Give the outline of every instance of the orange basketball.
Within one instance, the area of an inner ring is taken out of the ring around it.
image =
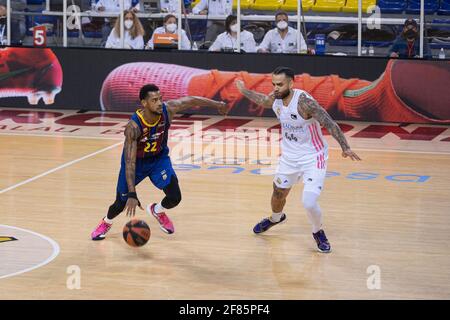
[[[148,241],[150,239],[151,233],[149,226],[143,220],[133,219],[124,226],[123,231],[123,238],[127,244],[133,247],[139,247],[145,245]]]

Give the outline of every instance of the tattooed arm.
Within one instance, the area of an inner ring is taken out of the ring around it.
[[[242,80],[238,80],[235,82],[238,89],[245,97],[258,105],[262,106],[265,108],[271,109],[274,101],[274,96],[271,94],[267,95],[250,90],[246,88],[243,81]]]
[[[227,106],[225,102],[217,101],[202,97],[196,96],[189,96],[174,100],[170,100],[166,102],[171,120],[173,115],[177,113],[196,106],[203,107],[211,107],[216,108],[220,114],[225,115],[228,111]]]
[[[298,110],[299,114],[306,119],[312,117],[318,121],[321,125],[325,127],[328,131],[336,140],[340,145],[342,149],[342,155],[345,159],[345,157],[349,157],[353,160],[361,160],[357,154],[352,151],[343,133],[340,128],[337,124],[330,116],[325,109],[320,106],[316,101],[308,97],[304,94],[301,94],[298,104]]]
[[[128,189],[128,197],[127,201],[126,206],[127,215],[134,216],[137,205],[143,210],[138,199],[136,194],[135,183],[136,167],[136,163],[137,141],[140,135],[140,130],[137,124],[133,121],[129,121],[127,125],[124,133],[125,137],[124,152],[125,162],[126,165],[125,172]]]

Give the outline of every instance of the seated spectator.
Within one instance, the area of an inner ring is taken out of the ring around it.
[[[144,42],[143,38],[144,34],[144,30],[142,25],[133,10],[124,10],[124,49],[144,49]],[[108,48],[116,48],[114,49],[122,48],[122,45],[120,37],[120,19],[116,19],[115,25],[108,38],[105,47]]]
[[[225,24],[225,29],[226,31],[220,34],[209,49],[209,51],[237,51],[237,32],[238,30],[237,17],[233,15],[229,15],[226,19]],[[254,39],[253,34],[245,30],[242,30],[240,36],[241,50],[245,52],[256,52],[256,44]]]
[[[179,1],[177,0],[160,0],[160,2],[161,12],[166,13],[176,13],[178,9]]]
[[[229,16],[232,12],[232,0],[202,0],[193,7],[192,12],[194,14],[208,15],[217,16]],[[209,20],[207,24],[207,28],[205,37],[205,41],[213,41],[217,36],[219,34],[225,31],[225,25],[223,21],[213,21]]]
[[[259,46],[257,52],[261,52],[264,53],[268,52],[275,53],[297,53],[297,30],[288,26],[288,16],[286,12],[279,11],[275,16],[276,28],[268,31],[265,36],[263,40]],[[300,34],[300,52],[308,52],[307,46],[302,34]]]
[[[391,47],[389,51],[389,56],[393,58],[415,58],[420,57],[420,43],[418,30],[418,26],[417,22],[413,19],[407,19],[404,24],[404,26],[401,34],[395,41]],[[423,56],[427,58],[431,58],[431,53],[430,49],[426,40],[424,38],[423,49]]]
[[[194,14],[200,14],[205,15],[203,14],[216,15],[227,15],[231,14],[232,10],[232,0],[200,0],[200,2],[195,5],[192,10],[193,15]]]
[[[99,0],[95,6],[95,11],[101,12],[114,13],[120,14],[120,0]],[[112,28],[115,23],[115,19],[105,18],[105,22],[102,28],[102,46],[104,46],[107,38],[111,32]],[[140,9],[140,1],[134,6],[132,6],[132,0],[124,0],[124,10],[128,10],[139,11]]]
[[[25,24],[25,16],[21,15],[14,14],[13,16],[11,13],[11,45],[21,45],[22,41],[25,36],[26,29]],[[6,0],[0,0],[0,17],[3,17],[3,21],[4,25],[2,29],[0,26],[0,30],[3,30],[4,34],[4,40],[6,44],[6,32],[7,34],[6,27]],[[23,11],[26,7],[26,0],[11,0],[11,7],[12,11]]]
[[[146,45],[146,49],[154,49],[154,38],[155,34],[177,34],[178,30],[177,29],[177,19],[173,14],[169,14],[164,17],[163,21],[164,25],[155,29],[152,36]],[[191,50],[191,45],[186,33],[182,28],[181,33],[181,50]]]

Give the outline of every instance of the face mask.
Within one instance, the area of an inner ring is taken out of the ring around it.
[[[177,27],[178,26],[174,23],[170,23],[172,24],[167,24],[166,26],[166,30],[171,33],[174,33],[176,31]]]
[[[411,39],[415,38],[417,37],[417,33],[413,30],[411,29],[409,29],[404,33],[406,38]]]
[[[287,28],[288,27],[288,23],[285,21],[279,21],[277,24],[277,28],[281,30],[283,30]]]
[[[127,29],[131,29],[133,25],[133,20],[125,20],[124,23],[125,28]]]
[[[231,32],[237,32],[238,30],[238,25],[236,24],[232,25],[230,27]]]

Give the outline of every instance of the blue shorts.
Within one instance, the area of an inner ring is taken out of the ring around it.
[[[155,157],[146,159],[140,158],[136,158],[136,165],[135,184],[136,186],[148,176],[155,187],[162,190],[170,183],[172,176],[176,176],[169,155],[165,153]],[[121,167],[117,187],[117,191],[122,201],[126,201],[127,199],[128,188],[125,171],[126,166],[124,156],[122,154]]]

